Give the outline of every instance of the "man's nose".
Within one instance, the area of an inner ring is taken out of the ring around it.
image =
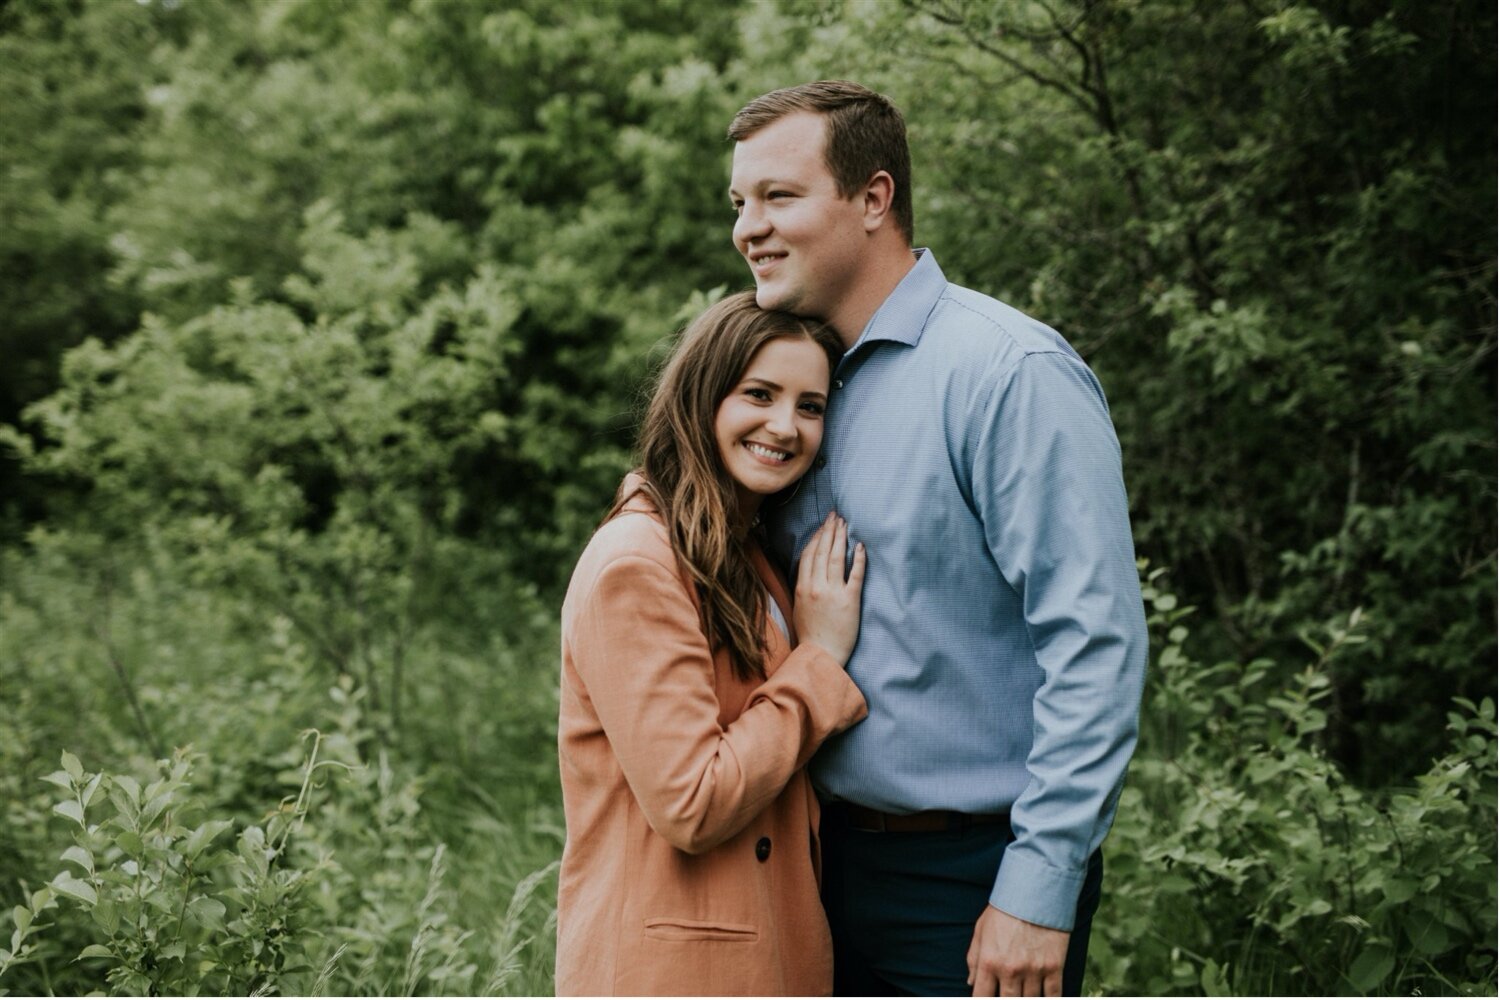
[[[752,241],[763,237],[769,233],[769,225],[763,212],[756,206],[748,202],[742,206],[732,230],[733,239],[737,246],[743,249]]]

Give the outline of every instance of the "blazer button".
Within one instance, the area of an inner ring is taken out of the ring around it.
[[[757,842],[755,846],[755,854],[758,861],[765,862],[770,856],[772,845],[770,838],[766,837],[762,837]]]

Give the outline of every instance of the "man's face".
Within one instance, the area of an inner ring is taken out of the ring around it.
[[[827,321],[848,339],[859,335],[859,330],[845,331],[839,324],[840,312],[858,281],[865,240],[863,193],[843,199],[825,162],[825,117],[811,112],[800,112],[781,118],[735,145],[729,194],[738,216],[732,232],[735,245],[749,265],[757,286],[757,303],[764,309],[778,309]]]

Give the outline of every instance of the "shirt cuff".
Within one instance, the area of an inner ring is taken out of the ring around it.
[[[1052,867],[1022,853],[1008,850],[1003,856],[996,882],[990,897],[990,904],[1005,913],[1031,923],[1059,930],[1071,932],[1074,926],[1078,900],[1086,873],[1085,869],[1074,870]]]

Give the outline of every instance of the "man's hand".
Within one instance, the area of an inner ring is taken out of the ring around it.
[[[967,957],[972,996],[1061,996],[1062,971],[1070,937],[1069,933],[1027,922],[987,905],[976,924]]]

